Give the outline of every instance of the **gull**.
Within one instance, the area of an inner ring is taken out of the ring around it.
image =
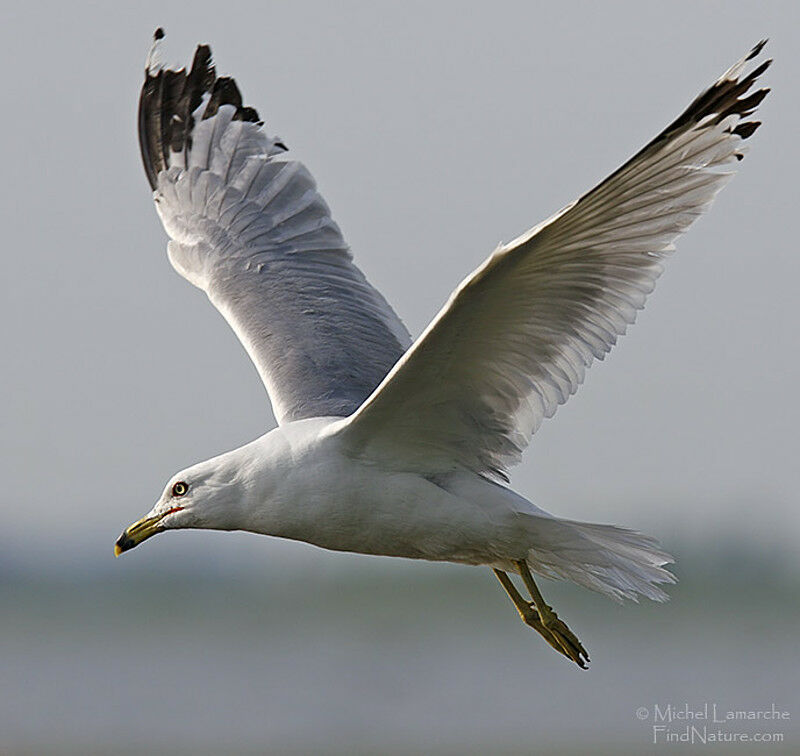
[[[164,31],[157,29],[147,61],[137,120],[141,153],[158,214],[170,239],[167,252],[174,270],[204,292],[237,334],[265,385],[279,426],[245,445],[173,475],[149,513],[124,531],[114,546],[116,556],[164,530],[191,528],[245,531],[307,542],[326,549],[491,567],[522,618],[556,650],[585,669],[590,657],[581,642],[543,597],[531,573],[570,581],[615,599],[668,599],[661,585],[675,582],[665,565],[674,562],[655,539],[621,527],[562,519],[545,511],[508,487],[508,473],[542,423],[577,390],[593,360],[602,360],[643,307],[677,238],[707,209],[744,154],[744,143],[761,123],[749,118],[769,90],[749,91],[771,61],[750,64],[762,51],[764,40],[697,97],[676,120],[594,189],[509,243],[502,244],[460,284],[422,334],[413,341],[398,316],[358,268],[310,173],[277,137],[268,136],[255,109],[244,104],[234,79],[217,75],[208,45],[198,45],[190,71],[162,67],[157,54]],[[530,597],[525,598],[508,573],[518,575]]]

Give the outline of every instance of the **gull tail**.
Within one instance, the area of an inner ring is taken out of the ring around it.
[[[598,592],[620,602],[624,599],[638,600],[639,595],[661,603],[669,598],[659,585],[676,583],[676,577],[663,567],[674,562],[672,556],[661,549],[657,540],[632,530],[615,526],[563,520],[543,512],[533,515],[523,515],[532,542],[527,561],[530,569],[548,578],[564,579]]]

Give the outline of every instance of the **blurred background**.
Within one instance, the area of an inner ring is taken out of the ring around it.
[[[796,205],[800,5],[788,2],[558,3],[197,3],[18,4],[4,8],[0,36],[4,81],[2,202],[2,375],[0,579],[0,754],[269,753],[681,753],[680,743],[653,744],[654,707],[788,711],[790,719],[725,728],[725,732],[782,732],[784,743],[718,746],[722,753],[796,753],[800,742],[795,644],[800,580],[797,505],[798,366],[796,296],[800,262],[790,225]],[[363,270],[417,335],[460,281],[502,240],[509,240],[590,188],[670,122],[696,94],[764,36],[776,61],[765,82],[774,89],[759,111],[764,122],[737,177],[683,240],[639,321],[575,397],[541,428],[512,482],[520,492],[559,516],[628,525],[657,536],[678,559],[670,604],[617,606],[578,587],[546,582],[542,590],[591,651],[592,670],[581,673],[520,622],[489,570],[343,555],[247,534],[171,532],[114,561],[112,546],[121,529],[148,511],[172,472],[259,436],[274,423],[257,374],[228,327],[203,296],[172,272],[137,151],[136,108],[145,55],[157,25],[166,28],[165,63],[186,64],[198,42],[211,42],[220,73],[235,76],[245,97],[315,175]]]

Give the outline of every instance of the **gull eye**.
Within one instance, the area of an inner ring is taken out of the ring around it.
[[[172,495],[175,497],[180,497],[184,495],[188,492],[189,488],[188,483],[181,481],[174,483],[172,490]]]

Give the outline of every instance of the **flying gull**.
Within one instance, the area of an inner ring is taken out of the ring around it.
[[[158,29],[148,61],[139,106],[139,136],[144,166],[159,216],[169,237],[168,257],[177,272],[205,292],[239,337],[265,384],[279,426],[244,446],[173,475],[151,512],[123,532],[115,546],[117,556],[161,531],[184,528],[240,530],[309,542],[325,549],[490,566],[525,621],[558,651],[585,669],[589,657],[583,645],[543,598],[531,573],[568,580],[616,599],[667,599],[660,585],[675,582],[664,566],[673,561],[654,539],[621,527],[556,518],[507,487],[507,475],[541,424],[578,389],[591,362],[603,358],[643,308],[675,240],[703,213],[730,177],[759,121],[748,120],[769,90],[749,91],[771,61],[748,65],[763,49],[762,41],[699,96],[666,129],[591,191],[511,242],[499,246],[455,291],[424,332],[414,341],[388,303],[353,263],[351,253],[306,167],[289,157],[281,139],[268,136],[255,109],[244,105],[235,80],[217,75],[208,45],[197,46],[191,70],[170,70],[156,62],[162,30]],[[508,574],[518,574],[531,598],[525,598]]]

